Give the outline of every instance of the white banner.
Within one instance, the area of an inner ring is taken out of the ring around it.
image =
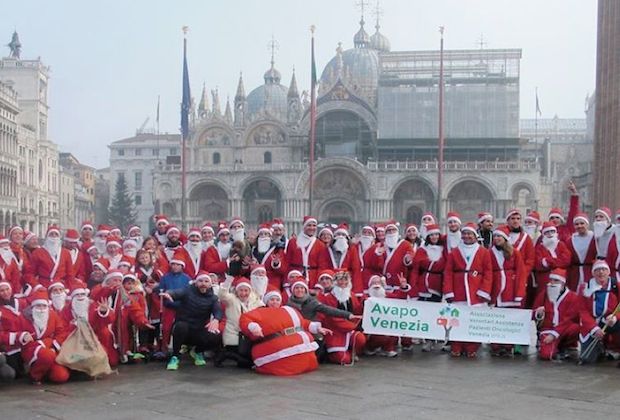
[[[370,298],[365,302],[363,317],[363,328],[365,333],[392,336],[401,336],[427,339],[485,343],[530,345],[531,310],[517,309],[491,308],[484,306],[470,306],[458,304],[452,304],[381,298]]]

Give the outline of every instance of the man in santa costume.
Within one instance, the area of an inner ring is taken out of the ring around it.
[[[549,280],[544,289],[537,297],[533,307],[535,308],[534,317],[539,323],[539,358],[545,360],[551,360],[558,357],[563,358],[569,350],[577,349],[577,341],[580,329],[580,313],[582,306],[581,299],[577,294],[566,287],[566,269],[554,269],[549,276]]]
[[[570,238],[574,230],[573,220],[576,214],[579,213],[579,196],[575,184],[571,180],[568,185],[568,189],[571,195],[568,217],[569,218],[565,219],[561,208],[552,208],[549,213],[548,219],[557,229],[559,239],[564,242],[567,242]]]
[[[446,245],[448,251],[449,251],[457,247],[461,240],[461,233],[460,231],[462,223],[460,215],[458,212],[453,211],[447,213],[447,223],[448,231],[445,236],[444,242]]]
[[[334,232],[334,240],[331,246],[327,248],[331,264],[330,268],[335,271],[345,271],[349,273],[351,277],[353,293],[358,297],[363,297],[364,286],[362,282],[361,265],[358,252],[355,244],[350,244],[349,228],[347,224],[343,222]]]
[[[288,239],[286,236],[284,221],[279,218],[274,218],[271,224],[271,227],[273,231],[273,242],[276,243],[278,248],[286,249],[288,243]]]
[[[319,274],[317,282],[317,287],[320,288],[320,292],[317,296],[318,300],[323,303],[326,296],[330,294],[333,289],[335,272],[329,269],[327,270],[322,270]]]
[[[0,282],[7,282],[11,284],[11,288],[15,293],[20,294],[23,292],[24,286],[22,283],[22,276],[18,268],[18,266],[14,256],[14,252],[10,248],[9,240],[0,234]]]
[[[167,241],[167,233],[168,225],[170,225],[169,218],[165,215],[162,214],[154,216],[155,224],[155,230],[153,231],[151,236],[155,237],[161,246],[165,246]]]
[[[188,241],[183,246],[179,248],[175,254],[178,258],[183,260],[185,263],[184,271],[191,279],[195,279],[198,273],[206,264],[205,259],[206,259],[201,240],[201,234],[199,229],[195,228],[190,228],[188,235]]]
[[[536,211],[530,211],[525,218],[523,228],[524,232],[528,234],[532,240],[534,244],[538,243],[538,239],[540,235],[541,218],[539,213]]]
[[[178,250],[182,249],[181,234],[182,236],[181,230],[175,225],[171,224],[167,226],[166,237],[166,242],[163,246],[163,251],[169,262]]]
[[[18,335],[21,312],[29,305],[25,297],[16,297],[13,292],[11,283],[6,281],[0,281],[0,346],[4,349],[7,362],[15,371],[19,377],[24,372],[23,363],[21,356],[21,345]]]
[[[139,248],[137,243],[134,239],[128,238],[127,238],[123,240],[122,245],[122,252],[124,256],[129,257],[132,259],[135,259]]]
[[[529,235],[524,231],[522,223],[522,215],[520,210],[515,208],[508,211],[506,215],[506,223],[510,231],[509,236],[509,241],[514,248],[518,250],[522,257],[525,270],[525,278],[528,277],[533,269],[535,262],[535,252],[534,243]]]
[[[265,266],[261,264],[257,264],[252,266],[250,274],[250,283],[254,292],[262,299],[267,290],[267,289],[270,284]]]
[[[93,224],[89,221],[84,221],[81,225],[80,231],[79,246],[82,251],[84,251],[93,244],[93,238],[95,233]]]
[[[329,362],[341,364],[351,364],[357,357],[361,355],[366,344],[366,339],[364,335],[358,328],[358,322],[354,322],[340,318],[326,317],[323,323],[326,327],[332,330],[333,334],[325,337],[325,344]],[[351,275],[346,271],[340,271],[335,274],[334,280],[335,284],[330,292],[325,294],[320,300],[323,304],[349,312],[361,316],[363,312],[363,302],[352,293]]]
[[[288,271],[285,253],[285,248],[281,246],[281,242],[273,240],[272,231],[270,224],[260,224],[258,231],[257,243],[252,250],[252,258],[259,264],[263,265],[266,271],[266,274],[269,280],[269,284],[281,291]]]
[[[59,282],[53,282],[48,288],[48,295],[51,306],[53,310],[60,314],[65,307],[67,302],[68,296],[68,291],[63,283]]]
[[[324,243],[318,240],[316,236],[317,228],[317,219],[311,216],[304,216],[302,232],[295,237],[290,239],[286,251],[286,257],[288,269],[300,271],[309,280],[309,289],[314,289],[318,276],[319,271],[330,268],[329,258]]]
[[[488,249],[492,246],[492,236],[494,219],[491,213],[485,211],[478,213],[478,240],[481,245]]]
[[[71,256],[68,250],[63,248],[59,228],[52,224],[47,231],[45,241],[42,247],[33,251],[30,261],[24,274],[24,280],[34,288],[41,286],[45,289],[52,283],[56,281],[60,281],[64,283],[66,287],[71,287],[74,278],[73,267],[71,261]]]
[[[97,226],[97,231],[94,238],[93,242],[97,249],[99,254],[103,256],[106,252],[107,237],[109,236],[111,228],[109,225],[101,224]]]
[[[571,259],[571,255],[566,244],[559,239],[556,226],[550,222],[543,223],[541,242],[535,246],[536,260],[534,270],[534,283],[529,285],[528,296],[528,300],[533,301],[537,295],[543,293],[546,289],[546,285],[549,280],[549,276],[552,271],[557,268],[565,270],[569,267]]]
[[[578,293],[582,299],[582,309],[580,313],[580,332],[579,337],[581,344],[581,353],[583,354],[585,349],[590,346],[593,339],[602,341],[606,353],[617,360],[620,356],[620,324],[614,312],[620,300],[618,285],[615,278],[610,277],[610,269],[605,260],[597,260],[593,266],[593,277],[586,283],[581,285]]]
[[[571,254],[571,261],[568,269],[567,286],[570,290],[577,291],[580,286],[588,281],[592,276],[592,266],[596,259],[596,246],[594,238],[594,233],[588,229],[589,225],[589,220],[587,214],[579,212],[573,220],[575,230],[570,239],[566,244]]]
[[[598,259],[607,259],[608,255],[613,256],[617,255],[616,242],[613,238],[616,231],[615,227],[612,223],[612,217],[611,210],[607,207],[601,207],[595,210],[594,215],[593,231]]]
[[[24,271],[24,265],[29,264],[29,257],[28,253],[24,249],[25,236],[24,231],[21,226],[17,225],[11,227],[8,233],[8,237],[10,242],[10,248],[12,252],[15,263],[20,275],[23,275]]]
[[[203,249],[205,251],[209,248],[213,246],[215,242],[215,231],[211,223],[205,222],[200,230]]]
[[[235,267],[229,267],[230,274],[236,276],[242,275],[247,276],[248,275],[250,266],[252,262],[251,252],[252,250],[252,246],[246,234],[245,225],[241,218],[236,217],[231,220],[229,227],[230,229],[231,240],[233,243],[233,249],[237,247],[237,250],[232,252],[237,254],[239,258],[238,264],[235,264]]]
[[[386,224],[386,231],[384,244],[375,246],[374,254],[370,263],[371,267],[381,273],[386,279],[388,288],[399,288],[399,275],[407,277],[408,273],[413,261],[413,249],[411,244],[407,241],[400,239],[399,233],[399,229],[395,221],[391,221]]]
[[[117,236],[109,235],[106,239],[106,245],[105,252],[100,259],[107,260],[109,269],[117,269],[123,257],[122,248],[122,239]]]
[[[136,225],[133,225],[128,228],[127,234],[127,238],[133,240],[136,244],[136,248],[139,249],[141,248],[144,240],[140,226]]]
[[[478,243],[476,225],[468,222],[462,229],[462,241],[459,246],[448,254],[444,275],[444,298],[449,302],[464,304],[471,306],[485,306],[491,299],[493,276],[491,258],[488,250]],[[451,353],[453,357],[458,357],[465,353],[468,358],[476,358],[480,343],[456,342],[452,342]]]
[[[437,224],[435,216],[430,211],[429,213],[428,211],[423,214],[420,222],[419,235],[419,236],[423,238],[427,236],[426,235],[427,226],[434,224]]]
[[[63,247],[68,251],[71,258],[72,273],[73,273],[75,279],[84,282],[84,286],[87,279],[86,271],[86,267],[84,259],[84,254],[80,251],[79,244],[79,233],[74,229],[66,229],[63,240]]]
[[[68,381],[70,373],[67,368],[56,363],[56,358],[61,346],[68,334],[63,322],[56,312],[50,309],[46,290],[37,290],[32,293],[29,300],[30,305],[21,315],[17,333],[17,338],[22,347],[21,355],[25,365],[29,366],[29,374],[33,384],[39,384],[45,379],[55,383],[63,383]]]
[[[218,225],[218,230],[217,234],[218,240],[215,246],[209,247],[206,252],[205,259],[205,266],[202,268],[211,273],[216,273],[220,279],[220,281],[224,281],[229,267],[229,257],[232,244],[230,240],[230,231],[225,221],[221,221]]]

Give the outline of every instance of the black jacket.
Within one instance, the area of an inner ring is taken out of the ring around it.
[[[290,297],[286,304],[287,305],[300,311],[305,319],[312,321],[315,321],[318,313],[322,313],[327,316],[347,319],[351,316],[351,312],[346,311],[323,304],[314,297],[307,294],[303,299],[299,299],[294,296]]]
[[[203,327],[211,320],[211,316],[216,319],[221,320],[223,316],[223,312],[218,297],[214,294],[211,288],[205,294],[201,293],[195,285],[191,285],[186,288],[174,290],[169,292],[170,296],[181,304],[176,311],[176,320],[186,322],[192,327],[197,328]]]

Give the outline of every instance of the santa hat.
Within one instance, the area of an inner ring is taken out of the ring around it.
[[[132,280],[130,281],[136,282],[137,280],[137,278],[135,274],[131,273],[128,273],[123,275],[123,280],[122,278],[123,283],[127,280]]]
[[[73,229],[66,229],[64,237],[64,241],[68,242],[72,242],[75,243],[79,241],[80,237],[79,233],[77,230]]]
[[[426,236],[426,238],[432,234],[438,234],[442,233],[440,231],[439,225],[435,224],[429,224],[431,225],[427,225]]]
[[[22,233],[24,232],[23,228],[21,226],[17,225],[16,225],[12,227],[11,227],[8,232],[8,236],[10,237],[14,232],[18,231],[22,231]]]
[[[165,215],[161,214],[159,215],[155,215],[154,217],[156,226],[161,224],[165,224],[166,225],[170,224],[168,217]]]
[[[521,212],[519,209],[515,208],[508,210],[505,217],[506,221],[512,216],[515,215],[520,215],[521,217]]]
[[[599,207],[594,213],[595,215],[599,214],[604,216],[609,221],[607,222],[611,222],[612,215],[611,210],[607,207]]]
[[[187,234],[188,239],[193,236],[197,236],[200,241],[201,237],[201,232],[198,228],[194,227],[189,229],[188,236]]]
[[[111,269],[106,275],[103,282],[105,286],[109,281],[110,280],[116,278],[122,279],[123,277],[123,273],[119,270],[115,269]]]
[[[111,235],[106,238],[106,247],[107,247],[111,245],[115,245],[119,247],[122,247],[122,240],[119,236],[113,235]]]
[[[262,270],[266,272],[265,266],[262,264],[257,264],[253,266],[252,266],[250,275],[254,275],[257,270]]]
[[[90,251],[94,249],[97,250],[99,249],[97,247],[94,243],[87,247],[85,252],[90,253]]]
[[[287,278],[288,280],[292,280],[290,279],[298,277],[303,277],[303,275],[301,272],[301,271],[296,270],[292,270],[288,273]]]
[[[383,276],[377,275],[373,275],[369,278],[368,285],[370,287],[371,287],[373,282],[378,279],[380,280],[383,287],[385,288],[387,285],[386,278]]]
[[[334,234],[334,233],[329,225],[326,225],[320,229],[317,236],[319,237],[324,233],[326,232],[329,233],[333,238]]]
[[[542,228],[542,232],[543,234],[548,231],[553,231],[557,232],[557,228],[552,222],[546,221],[548,222],[544,222]]]
[[[135,264],[135,259],[132,257],[125,255],[121,258],[121,259],[118,264],[119,268],[121,266],[125,266],[130,268],[134,266]]]
[[[282,219],[280,218],[274,218],[271,224],[272,227],[282,228],[283,230],[284,226],[284,223]]]
[[[98,268],[105,273],[109,273],[108,272],[110,268],[110,263],[107,259],[103,258],[99,258],[93,265],[93,267],[97,267]]]
[[[385,225],[385,230],[389,229],[394,228],[398,229],[400,225],[398,222],[392,219],[393,220],[388,221]]]
[[[368,225],[364,225],[361,230],[363,232],[365,230],[369,230],[372,234],[373,238],[374,237],[376,236],[375,229],[373,226]]]
[[[541,223],[541,219],[540,215],[537,211],[533,210],[535,211],[530,211],[525,218],[526,221],[532,221],[536,223],[536,224],[540,224]]]
[[[448,212],[447,215],[447,220],[448,222],[452,221],[456,221],[459,225],[462,224],[462,223],[459,212]]]
[[[599,259],[595,261],[592,266],[592,270],[593,272],[598,269],[603,268],[607,268],[605,269],[610,270],[610,268],[608,264],[605,260],[601,259]]]
[[[432,223],[436,223],[436,221],[435,217],[432,212],[426,211],[422,216],[421,220],[425,220],[423,219],[428,218],[432,219]]]
[[[36,238],[36,234],[34,232],[26,231],[24,233],[24,241],[27,242],[34,238]]]
[[[588,216],[586,213],[579,213],[574,217],[573,222],[574,223],[578,222],[576,221],[581,221],[588,225],[590,224]]]
[[[168,236],[173,233],[177,233],[180,234],[181,232],[179,228],[175,225],[168,225],[168,227],[166,231],[166,236]]]
[[[98,224],[96,235],[108,235],[110,232],[111,227],[109,225],[101,224],[99,226]]]
[[[418,228],[415,224],[411,223],[410,223],[406,225],[405,233],[406,233],[410,230],[415,230],[413,231],[418,232]]]
[[[48,292],[50,292],[53,288],[57,287],[61,287],[64,289],[66,289],[64,284],[63,283],[58,281],[53,281],[47,288]]]
[[[211,279],[211,278],[208,271],[204,270],[200,270],[197,274],[197,275],[194,281],[206,279],[204,280]]]
[[[232,285],[235,290],[237,290],[242,287],[246,287],[252,290],[252,286],[249,280],[245,277],[239,277],[234,280]]]
[[[226,222],[224,221],[220,221],[218,224],[217,236],[219,237],[221,234],[226,233],[230,233],[230,230],[229,230]]]
[[[333,280],[335,275],[334,271],[329,269],[325,269],[325,270],[320,271],[318,277],[316,278],[320,280],[322,277],[326,276]]]
[[[491,213],[484,211],[479,213],[478,214],[478,223],[480,224],[487,220],[493,221],[493,217]]]
[[[386,228],[386,227],[385,223],[376,223],[374,227],[375,232],[377,232],[381,231],[385,232]]]
[[[56,225],[52,224],[54,225],[50,225],[47,230],[46,235],[47,236],[54,232],[60,235],[60,228]]]
[[[212,224],[207,222],[208,223],[203,224],[203,225],[201,228],[201,233],[206,231],[210,231],[213,234],[215,234],[214,228],[213,228]]]
[[[565,221],[563,214],[562,209],[558,208],[552,208],[549,213],[548,216],[549,219],[553,217],[557,217],[561,219],[563,221]]]
[[[507,241],[509,240],[510,236],[510,228],[506,225],[500,225],[493,231],[493,235],[497,235],[502,237]],[[509,215],[507,218],[510,217]]]
[[[4,287],[7,286],[12,292],[12,284],[9,282],[0,278],[0,287]]]
[[[264,223],[259,225],[258,234],[259,234],[262,232],[266,232],[270,235],[273,233],[271,225],[267,223]]]
[[[461,232],[465,231],[469,231],[473,233],[477,236],[478,236],[477,227],[473,222],[469,222],[467,223],[461,227]]]
[[[349,234],[349,225],[346,223],[341,223],[334,232],[334,235],[341,234],[343,234],[347,236],[348,238]]]
[[[278,297],[280,301],[281,299],[282,301],[282,296],[279,290],[272,286],[268,286],[266,293],[263,296],[262,300],[265,305],[267,305],[267,304],[271,298],[276,297]]]
[[[128,238],[130,239],[125,239],[122,244],[123,249],[130,248],[130,247],[137,248],[137,242],[133,239],[132,239]]]
[[[563,282],[566,283],[566,269],[557,268],[553,270],[552,270],[549,276],[550,280],[558,280]]]
[[[9,239],[4,236],[5,235],[0,234],[0,244],[7,244],[9,243]]]
[[[137,231],[140,233],[141,232],[141,228],[137,225],[132,225],[128,230],[128,236],[131,236],[132,232]]]
[[[315,217],[306,215],[303,219],[303,225],[301,226],[305,227],[310,223],[312,223],[317,224],[318,222],[316,218]]]
[[[185,269],[186,264],[180,251],[175,251],[172,258],[170,261],[170,264],[177,264],[182,265]]]
[[[81,225],[81,231],[82,231],[86,229],[94,230],[94,226],[91,221],[83,221]]]
[[[70,297],[73,298],[78,294],[84,294],[88,296],[90,292],[88,288],[80,287],[79,286],[73,288],[70,293]]]
[[[241,218],[239,217],[233,217],[230,222],[229,226],[231,226],[235,224],[240,224],[243,229],[245,227],[245,225]]]
[[[118,227],[112,227],[110,230],[110,235],[115,236],[121,237],[122,236],[122,232],[120,228]]]
[[[300,285],[304,287],[308,291],[309,289],[307,280],[303,277],[298,277],[292,284],[290,287],[292,291],[296,286]]]
[[[40,305],[44,305],[49,306],[49,301],[47,292],[44,289],[40,288],[31,293],[31,294],[28,298],[28,302],[31,306]]]

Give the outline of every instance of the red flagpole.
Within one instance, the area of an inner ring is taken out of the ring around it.
[[[308,214],[312,214],[313,210],[314,180],[315,141],[316,119],[316,74],[314,52],[314,35],[315,27],[313,24],[310,29],[312,34],[311,41],[312,74],[311,85],[310,125],[310,132],[309,163],[309,205]]]
[[[439,136],[438,143],[438,185],[437,192],[438,190],[437,203],[437,215],[440,220],[442,216],[442,207],[441,209],[442,197],[443,171],[444,153],[444,129],[443,125],[444,111],[443,107],[444,97],[444,79],[443,70],[444,66],[443,59],[444,41],[443,37],[444,29],[442,25],[439,29],[441,35],[440,42],[440,58],[439,81],[439,123],[438,132]]]

